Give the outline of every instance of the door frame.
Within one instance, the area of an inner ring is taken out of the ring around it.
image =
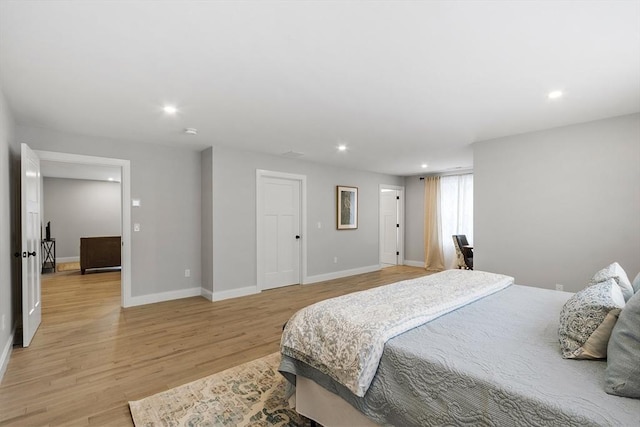
[[[257,292],[262,292],[264,284],[264,255],[261,250],[263,242],[263,207],[261,202],[263,194],[262,185],[264,178],[276,178],[295,181],[299,181],[300,185],[300,232],[301,239],[300,262],[300,284],[305,284],[307,280],[307,244],[306,240],[307,222],[307,215],[306,210],[307,202],[306,175],[302,175],[258,169],[256,171],[256,275],[256,288]]]
[[[382,259],[383,241],[381,231],[383,224],[383,219],[381,214],[382,204],[380,195],[384,189],[385,190],[400,191],[400,203],[398,203],[398,224],[400,224],[400,231],[398,234],[398,250],[399,254],[397,260],[397,265],[404,265],[404,251],[405,215],[405,187],[403,186],[380,184],[378,192],[378,205],[379,224],[378,228],[379,238],[379,264],[382,265]]]
[[[128,307],[132,305],[131,275],[131,205],[130,207],[131,193],[130,185],[131,179],[130,162],[129,160],[91,156],[67,153],[35,150],[34,151],[40,159],[46,161],[87,165],[121,167],[121,229],[122,237],[121,296],[121,307]]]

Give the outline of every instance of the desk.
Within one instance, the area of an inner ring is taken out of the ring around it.
[[[55,239],[48,240],[41,240],[42,266],[42,273],[48,273],[55,272],[56,268],[56,250]]]

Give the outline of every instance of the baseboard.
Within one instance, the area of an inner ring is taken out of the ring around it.
[[[251,295],[258,293],[257,287],[253,286],[244,287],[243,288],[213,292],[212,297],[212,301],[219,301],[223,300]]]
[[[12,349],[13,345],[15,332],[15,328],[13,328],[8,340],[0,355],[0,385],[2,382],[3,376],[6,371],[11,354]]]
[[[209,290],[204,288],[201,288],[201,296],[205,298],[210,301],[213,301],[213,295],[212,291]]]
[[[424,268],[425,265],[424,261],[418,261],[408,260],[404,260],[404,265],[408,266]]]
[[[309,284],[351,276],[361,274],[377,271],[381,269],[381,265],[377,264],[375,265],[353,269],[345,270],[329,273],[312,276],[308,276],[304,282],[304,284]]]
[[[56,258],[56,264],[63,263],[80,262],[80,257],[78,256],[76,257],[60,257]]]
[[[179,299],[202,295],[202,287],[195,287],[188,289],[164,292],[139,296],[133,296],[128,299],[126,307],[129,307],[142,305]]]

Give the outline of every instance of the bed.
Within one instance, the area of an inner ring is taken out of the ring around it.
[[[309,359],[302,351],[293,351],[288,347],[290,334],[315,334],[305,329],[302,322],[286,327],[283,335],[281,371],[292,385],[297,385],[293,399],[297,412],[327,427],[339,425],[393,425],[400,426],[473,425],[499,426],[522,425],[543,426],[560,425],[591,426],[614,425],[621,426],[640,425],[640,400],[610,395],[604,392],[603,384],[606,361],[562,359],[558,342],[558,315],[571,293],[514,285],[512,280],[505,286],[498,286],[490,293],[453,309],[391,338],[384,344],[374,376],[364,393],[354,384],[327,370],[323,364]],[[456,272],[446,280],[459,280],[459,274],[473,274]],[[440,280],[434,274],[429,281]]]
[[[85,274],[87,269],[114,267],[121,266],[121,236],[105,236],[103,237],[84,237],[80,239],[80,262],[81,274]]]

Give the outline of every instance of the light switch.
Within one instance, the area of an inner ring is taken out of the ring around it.
[[[141,229],[141,227],[140,223],[134,223],[134,232],[139,232]]]
[[[141,200],[139,199],[132,199],[132,206],[135,207],[140,207],[141,205]]]

